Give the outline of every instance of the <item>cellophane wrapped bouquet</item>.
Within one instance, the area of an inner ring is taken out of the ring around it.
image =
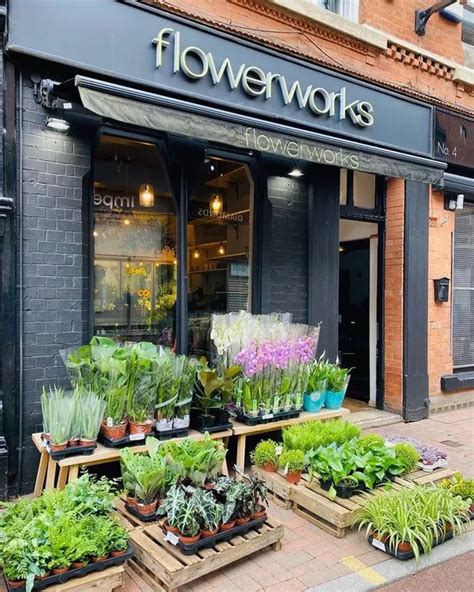
[[[304,391],[310,366],[316,356],[319,332],[319,327],[292,323],[291,313],[277,313],[266,315],[253,315],[243,312],[223,315],[213,315],[211,337],[216,348],[218,359],[228,367],[236,364],[242,367],[242,374],[235,384],[234,401],[236,414],[251,417],[266,416],[288,411],[298,411],[302,408]]]

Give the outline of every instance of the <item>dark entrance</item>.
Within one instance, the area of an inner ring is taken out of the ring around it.
[[[370,361],[369,356],[370,330],[370,239],[364,239],[351,241],[341,242],[339,259],[340,263],[339,290],[339,348],[342,367],[353,368],[347,396],[366,402],[369,402],[370,380]]]

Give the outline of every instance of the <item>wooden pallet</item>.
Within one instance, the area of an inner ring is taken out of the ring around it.
[[[292,490],[293,511],[329,533],[339,538],[344,537],[348,529],[352,526],[356,512],[362,508],[369,500],[376,496],[381,495],[386,491],[382,486],[369,492],[363,492],[348,499],[337,497],[332,500],[327,492],[321,488],[318,481],[309,482],[307,475],[303,475],[303,481]],[[419,485],[434,483],[438,482],[453,475],[455,471],[450,469],[442,469],[429,473],[419,470],[395,479],[392,484],[392,490],[399,491]]]
[[[161,592],[175,591],[192,581],[213,572],[249,555],[269,546],[277,551],[281,546],[281,539],[284,533],[282,524],[271,517],[259,527],[251,530],[245,535],[235,536],[228,542],[218,543],[214,549],[204,549],[196,554],[189,556],[182,554],[179,549],[164,540],[164,534],[157,524],[153,524],[132,530],[130,534],[135,553],[134,558],[128,562],[127,569],[133,570],[141,576],[154,591]]]
[[[48,587],[47,592],[108,592],[119,591],[123,585],[123,578],[125,570],[123,565],[110,567],[100,572],[94,572],[80,578],[74,578],[62,584],[56,584]],[[0,582],[0,592],[7,591],[6,585],[2,586],[2,582]],[[0,577],[1,581],[4,579]]]
[[[283,508],[289,510],[293,507],[293,502],[291,493],[295,485],[291,484],[282,476],[276,472],[272,472],[266,471],[260,467],[254,465],[251,472],[264,482],[268,491],[268,497],[278,505]]]

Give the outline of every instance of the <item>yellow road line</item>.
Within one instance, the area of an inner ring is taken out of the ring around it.
[[[341,560],[344,565],[356,573],[365,580],[374,585],[379,585],[385,583],[387,580],[373,569],[367,566],[359,559],[354,556],[349,556]]]

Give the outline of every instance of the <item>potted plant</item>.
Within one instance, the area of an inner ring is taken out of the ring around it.
[[[286,480],[293,484],[297,484],[301,478],[301,474],[304,469],[306,464],[304,452],[297,450],[286,450],[279,456],[279,467],[284,473]]]
[[[325,402],[327,383],[327,377],[330,364],[321,358],[313,363],[308,370],[308,372],[304,396],[304,410],[309,412],[316,413],[322,408]]]
[[[240,490],[237,495],[237,499],[235,511],[236,521],[236,525],[242,525],[248,523],[252,517],[254,512],[253,492],[252,488],[248,483],[239,482]]]
[[[197,487],[192,494],[201,527],[201,537],[206,538],[213,536],[217,533],[222,519],[223,509],[222,505],[217,501],[212,493]]]
[[[72,563],[75,559],[75,549],[73,537],[71,535],[71,522],[64,516],[54,522],[50,528],[48,537],[49,541],[51,556],[50,565],[53,575],[59,575],[68,571]]]
[[[248,480],[252,496],[252,519],[258,519],[266,517],[266,511],[265,504],[268,508],[267,489],[265,483],[254,475],[250,474],[244,476]]]
[[[202,359],[201,368],[196,372],[195,391],[195,408],[198,410],[196,430],[203,431],[216,425],[222,425],[228,422],[228,415],[225,409],[225,405],[231,401],[234,389],[234,383],[241,371],[240,366],[233,366],[226,368],[210,369],[206,362]],[[209,412],[214,409],[218,414]]]
[[[114,372],[110,378],[107,390],[105,396],[106,405],[105,416],[101,426],[101,433],[107,438],[111,440],[119,440],[125,437],[127,431],[128,423],[126,419],[126,387],[120,385],[122,378],[118,373]]]
[[[260,467],[269,472],[276,472],[278,461],[277,451],[278,445],[274,440],[265,440],[258,443],[254,451],[252,451],[250,455],[252,463]]]
[[[137,501],[136,508],[139,514],[146,516],[150,515],[156,512],[158,501],[158,495],[163,485],[164,473],[161,467],[154,467],[150,466],[147,470],[137,475],[136,493]]]
[[[123,555],[127,552],[129,543],[129,535],[127,530],[115,519],[109,519],[107,522],[107,544],[106,551],[113,557],[117,557]]]
[[[452,477],[443,480],[441,484],[442,487],[449,490],[453,495],[460,496],[464,501],[469,501],[471,515],[474,511],[474,479],[463,477],[460,472],[456,472]]]
[[[177,519],[178,509],[185,503],[186,499],[185,491],[181,485],[173,485],[168,490],[165,498],[158,510],[158,514],[166,516],[164,526],[166,530],[174,534],[178,534]]]
[[[96,396],[92,394],[89,394],[81,400],[82,410],[82,416],[81,435],[79,444],[83,447],[94,445],[96,443],[102,420],[105,410],[105,402],[100,399]]]
[[[3,573],[11,589],[20,588],[28,584],[32,588],[35,575],[34,567],[31,560],[31,556],[29,552],[29,546],[27,541],[15,538],[3,544],[1,560],[0,558]]]
[[[200,525],[196,516],[196,506],[193,497],[189,499],[185,499],[177,508],[174,516],[173,521],[178,530],[178,534],[180,541],[184,544],[191,544],[199,540],[201,536],[201,532]]]
[[[337,409],[341,408],[347,389],[350,378],[350,373],[351,369],[340,368],[338,364],[333,364],[328,368],[327,375],[327,388],[325,400],[326,409]]]
[[[173,429],[185,429],[189,427],[190,423],[190,411],[193,395],[193,387],[195,379],[196,369],[195,362],[189,359],[185,356],[176,356],[175,367],[175,374],[179,381],[178,393],[175,403],[173,425]]]
[[[417,449],[413,446],[409,444],[405,443],[398,443],[393,446],[396,457],[403,467],[403,474],[408,473],[414,470],[417,466],[420,460],[420,454]]]
[[[108,518],[101,518],[92,517],[89,519],[90,529],[91,546],[90,557],[93,563],[98,563],[106,560],[109,555],[109,524],[110,522]]]

